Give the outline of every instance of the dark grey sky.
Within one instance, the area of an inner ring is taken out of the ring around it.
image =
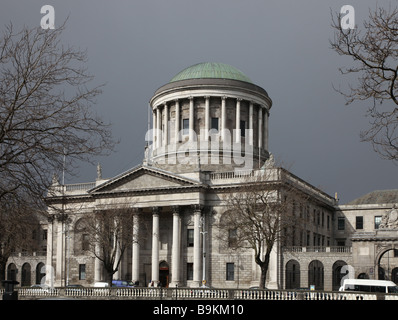
[[[104,119],[112,122],[114,137],[121,141],[113,155],[98,160],[102,163],[104,177],[112,177],[140,163],[143,159],[147,121],[147,104],[155,90],[167,82],[182,69],[200,62],[220,62],[232,65],[244,72],[252,81],[266,90],[273,101],[270,118],[270,150],[276,158],[286,163],[294,174],[332,195],[337,191],[342,204],[373,190],[398,188],[398,167],[391,162],[380,159],[369,144],[359,142],[359,133],[369,125],[366,116],[367,102],[357,103],[347,107],[343,98],[333,90],[332,85],[347,87],[347,80],[338,72],[338,68],[353,62],[349,59],[339,56],[330,49],[329,41],[334,36],[331,27],[331,11],[340,11],[341,5],[350,4],[355,8],[356,24],[360,26],[367,17],[369,8],[375,9],[375,0],[322,0],[277,0],[142,0],[138,1],[72,0],[65,1],[55,0],[0,0],[0,27],[11,21],[16,29],[22,26],[40,26],[40,8],[47,3],[55,8],[55,26],[59,25],[69,16],[66,30],[64,34],[65,42],[88,50],[89,71],[96,76],[95,83],[108,83],[95,108]],[[68,183],[94,181],[97,168],[83,165],[77,177],[65,177]],[[391,2],[379,0],[379,6],[386,6]]]

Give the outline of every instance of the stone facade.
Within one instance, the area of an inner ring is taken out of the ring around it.
[[[390,226],[382,230],[372,228],[373,216],[381,217],[394,207],[392,203],[367,204],[340,206],[336,199],[274,164],[268,149],[268,123],[272,102],[264,89],[242,79],[246,79],[242,74],[229,78],[208,77],[210,70],[204,70],[206,77],[184,78],[184,72],[178,81],[172,81],[158,89],[150,101],[153,125],[147,136],[148,142],[142,164],[109,179],[103,179],[100,168],[94,182],[61,186],[56,180],[49,191],[48,199],[50,220],[44,226],[47,236],[46,258],[26,257],[8,264],[10,277],[18,277],[18,272],[11,273],[29,264],[31,272],[46,265],[46,284],[64,286],[71,283],[89,286],[105,278],[101,263],[86,248],[85,235],[79,226],[87,214],[98,210],[128,206],[136,209],[136,224],[135,235],[144,235],[139,243],[133,241],[122,257],[121,263],[114,278],[137,282],[144,286],[153,281],[169,287],[197,287],[205,282],[215,287],[244,288],[258,285],[261,271],[255,262],[252,250],[231,250],[222,245],[218,225],[226,211],[225,195],[252,178],[266,173],[269,184],[287,184],[300,192],[304,200],[291,209],[303,222],[303,227],[290,230],[290,236],[276,243],[272,251],[266,286],[270,288],[294,288],[315,286],[316,289],[337,290],[348,266],[355,268],[355,276],[377,277],[383,268],[386,277],[391,277],[389,266],[395,267],[396,261],[391,255],[386,263],[385,252],[395,251],[396,233]],[[42,281],[43,272],[31,277],[31,284]],[[361,222],[356,216],[363,216],[361,230],[353,226]]]

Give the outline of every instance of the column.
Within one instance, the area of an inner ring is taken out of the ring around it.
[[[180,130],[180,110],[179,101],[177,98],[175,101],[175,133],[174,131],[175,139],[174,137],[175,141],[176,144],[180,142],[179,132]]]
[[[263,116],[262,115],[262,107],[263,106],[259,105],[258,116],[259,121],[258,128],[258,147],[259,149],[262,148],[262,135],[263,131],[262,126],[263,128],[262,120]]]
[[[102,270],[102,264],[100,260],[96,257],[95,256],[94,265],[94,278],[95,282],[98,282],[103,280],[103,273],[101,272]],[[99,241],[96,241],[95,242],[95,253],[97,256],[101,256],[100,251],[101,250],[100,246]],[[95,221],[96,225],[95,227],[98,231],[98,221]],[[97,234],[95,237],[96,240],[97,240],[98,236]]]
[[[205,96],[205,141],[208,141],[209,137],[210,123],[210,109],[209,102],[210,98],[209,96]]]
[[[56,263],[55,286],[63,286],[65,285],[64,278],[65,256],[65,245],[64,222],[66,217],[65,214],[58,214],[56,218],[57,218],[57,228],[56,232],[57,234],[56,259]]]
[[[172,277],[172,281],[170,285],[170,287],[174,287],[179,285],[180,281],[180,260],[181,255],[180,248],[180,241],[181,236],[180,223],[180,219],[179,210],[178,206],[174,207],[173,208],[173,232],[172,255],[172,271],[171,275]]]
[[[221,99],[221,139],[223,142],[225,138],[226,122],[226,98],[224,95]]]
[[[158,280],[159,282],[159,208],[154,206],[153,210],[152,223],[152,269],[151,280],[152,282],[153,280],[156,287]]]
[[[55,286],[54,285],[54,269],[52,264],[53,254],[53,227],[54,215],[50,215],[48,218],[47,240],[47,252],[46,261],[45,274],[46,272],[45,280],[45,284],[51,287]],[[40,270],[41,273],[44,270]]]
[[[264,116],[264,149],[267,150],[268,150],[268,121],[269,115],[268,110],[265,109]]]
[[[155,149],[157,147],[156,142],[156,137],[157,139],[156,133],[157,135],[156,131],[157,127],[156,120],[156,114],[155,110],[153,110],[152,115],[152,133],[153,137],[152,135],[153,143],[153,149]]]
[[[158,149],[161,145],[161,115],[159,105],[156,109],[156,146]]]
[[[200,286],[201,276],[201,266],[200,233],[200,222],[201,212],[200,207],[199,205],[195,205],[193,206],[194,212],[194,249],[193,266],[194,272],[193,277],[194,285]]]
[[[241,141],[241,136],[240,119],[241,100],[243,99],[237,98],[236,105],[236,133],[235,131],[236,136],[235,141],[236,143],[240,143]]]
[[[254,102],[250,101],[249,108],[249,145],[253,146],[253,103]]]
[[[190,100],[189,115],[189,141],[193,141],[194,139],[194,99],[195,98],[191,97],[188,99]]]
[[[95,256],[94,265],[94,282],[98,282],[102,280],[101,267],[101,261],[96,257]],[[98,256],[100,253],[100,247],[98,243],[96,243],[95,246],[95,251]]]
[[[139,255],[140,251],[139,238],[139,213],[137,209],[137,213],[134,214],[133,219],[133,237],[132,242],[133,240],[132,249],[132,282],[139,281]]]
[[[164,137],[163,144],[165,147],[168,143],[168,106],[166,102],[164,105],[163,114],[164,112]]]

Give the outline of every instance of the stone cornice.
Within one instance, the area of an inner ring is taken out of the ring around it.
[[[174,101],[177,99],[185,99],[208,96],[213,97],[223,97],[247,100],[263,106],[266,104],[269,110],[272,105],[272,101],[265,90],[255,85],[234,80],[212,79],[197,79],[193,80],[186,80],[167,84],[156,91],[150,102],[152,107],[163,104],[168,101]]]

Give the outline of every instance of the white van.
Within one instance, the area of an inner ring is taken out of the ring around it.
[[[94,285],[95,288],[104,288],[109,287],[109,284],[106,282],[96,282]]]
[[[344,279],[343,284],[338,291],[350,291],[359,292],[380,293],[398,293],[398,287],[395,283],[391,281],[381,280],[359,279]]]

